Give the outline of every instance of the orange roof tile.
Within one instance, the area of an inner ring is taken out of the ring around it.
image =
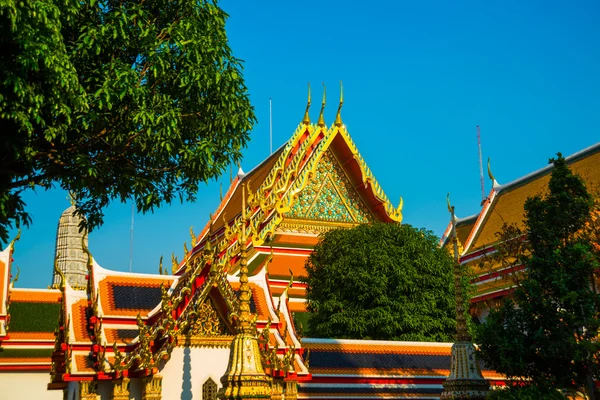
[[[288,296],[291,297],[295,297],[304,298],[306,295],[306,289],[304,288],[291,288],[289,289],[288,290]],[[273,296],[277,296],[283,294],[284,290],[285,292],[285,287],[277,286],[271,286],[270,289]]]
[[[272,262],[268,266],[268,270],[270,277],[289,277],[290,275],[289,270],[291,269],[295,277],[306,276],[305,263],[308,257],[307,255],[294,255],[274,254]]]
[[[288,308],[290,311],[291,312],[307,312],[306,303],[302,302],[289,302],[288,304]]]
[[[107,343],[112,344],[112,343],[123,344],[130,344],[138,335],[139,331],[136,325],[135,329],[115,328],[104,328],[104,335],[105,333]]]
[[[44,290],[30,290],[12,289],[10,294],[11,298],[11,302],[29,302],[52,303],[56,303],[60,301],[61,297],[61,291],[52,289]]]
[[[309,245],[310,246],[315,246],[318,242],[320,238],[316,235],[307,236],[305,235],[283,234],[277,234],[272,242],[275,247],[278,245],[285,245],[292,246],[297,244],[303,246]]]
[[[447,377],[450,371],[447,369],[436,369],[414,368],[336,368],[320,368],[312,366],[309,369],[310,373],[314,375],[318,374],[351,375],[374,376],[434,376]]]
[[[116,308],[114,300],[114,295],[113,291],[115,286],[144,287],[155,288],[159,288],[161,284],[166,288],[170,287],[174,279],[166,276],[158,278],[143,278],[135,276],[108,276],[99,282],[100,301],[104,315],[133,316],[137,316],[140,312],[143,314],[148,312],[155,308],[157,304],[143,308],[132,309],[126,308]]]
[[[303,347],[312,351],[332,351],[348,353],[390,354],[391,353],[422,355],[451,355],[451,345],[434,346],[425,344],[413,343],[407,343],[395,342],[398,344],[381,344],[369,341],[360,344],[343,342],[331,343],[318,343],[303,341]]]
[[[75,359],[75,363],[77,367],[77,372],[95,372],[93,368],[91,360],[85,355],[76,355],[72,357]]]
[[[29,357],[31,358],[23,357],[7,357],[5,358],[0,358],[0,365],[3,364],[29,363],[46,363],[50,364],[51,362],[51,358],[49,357]]]
[[[87,332],[87,322],[86,311],[88,304],[87,299],[81,299],[72,305],[71,316],[71,322],[73,329],[75,337],[75,341],[80,342],[85,342],[90,341]]]
[[[12,340],[54,340],[55,338],[54,333],[50,332],[19,332],[9,331],[9,338]]]
[[[256,311],[258,315],[258,319],[265,320],[269,318],[269,311],[264,291],[261,287],[253,283],[249,283],[250,288],[252,293],[252,299],[256,308]],[[230,282],[231,285],[234,291],[238,291],[240,286],[239,282]]]

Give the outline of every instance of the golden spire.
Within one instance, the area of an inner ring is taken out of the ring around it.
[[[267,399],[271,398],[271,378],[265,373],[262,363],[256,328],[256,318],[252,319],[250,315],[250,288],[248,282],[247,253],[246,245],[248,240],[246,233],[246,185],[242,185],[242,202],[241,231],[238,237],[238,242],[240,246],[240,277],[239,316],[237,326],[237,332],[231,344],[229,360],[226,372],[221,379],[222,387],[218,394],[218,399]]]
[[[326,103],[326,88],[324,82],[323,84],[323,96],[321,109],[318,121],[318,126],[323,127],[325,127],[324,116],[323,116]]]
[[[341,117],[341,111],[343,104],[344,99],[343,96],[343,88],[342,81],[340,81],[340,100],[339,104],[335,121],[335,126],[340,127],[343,125]]]
[[[309,109],[311,104],[311,97],[310,82],[308,82],[308,99],[306,108],[303,120],[302,121],[303,124],[308,126],[310,123]]]
[[[448,209],[451,215],[451,223],[452,229],[450,235],[452,239],[454,250],[454,274],[456,310],[456,325],[457,335],[451,351],[450,374],[443,384],[444,388],[439,399],[446,400],[461,398],[474,400],[485,399],[489,390],[489,382],[483,378],[477,359],[476,351],[467,329],[465,314],[465,304],[462,289],[462,271],[458,247],[458,239],[456,229],[455,207],[450,204],[450,198],[448,193],[447,200]]]
[[[246,184],[242,184],[242,215],[241,220],[242,224],[240,237],[238,239],[240,246],[240,277],[239,316],[238,333],[251,333],[252,331],[250,321],[250,288],[248,282],[247,253],[246,245],[247,241],[246,230]]]
[[[464,305],[464,297],[462,291],[461,275],[462,275],[458,245],[459,242],[456,229],[456,224],[455,207],[451,205],[450,199],[450,195],[448,192],[447,201],[448,209],[451,215],[451,234],[453,244],[455,291],[456,308],[457,342],[470,342],[471,338],[467,329]]]

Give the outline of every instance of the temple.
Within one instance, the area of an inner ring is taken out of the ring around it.
[[[456,220],[456,225],[461,263],[468,266],[475,276],[473,283],[476,288],[472,301],[471,314],[479,320],[484,320],[490,309],[498,306],[505,298],[509,297],[516,286],[516,282],[523,274],[523,267],[516,258],[500,261],[493,257],[500,240],[498,233],[505,224],[523,228],[524,214],[524,205],[527,198],[544,193],[547,189],[553,166],[549,165],[506,184],[498,184],[492,172],[488,161],[488,174],[492,184],[492,188],[477,214]],[[600,142],[565,158],[567,163],[573,172],[579,175],[584,181],[588,190],[596,199],[600,199]],[[448,246],[450,241],[451,224],[449,224],[439,244]]]
[[[341,118],[342,96],[334,123],[327,127],[324,120],[325,96],[316,123],[310,122],[310,97],[301,123],[288,141],[247,174],[240,169],[220,203],[198,234],[190,230],[190,245],[185,244],[182,261],[173,257],[168,268],[161,263],[158,274],[140,274],[107,269],[88,251],[87,234],[79,231],[74,206],[65,210],[59,222],[54,268],[50,289],[21,289],[14,286],[19,273],[12,268],[19,241],[13,241],[0,254],[0,383],[7,398],[74,399],[241,399],[245,398],[296,399],[389,398],[438,399],[450,374],[452,343],[393,342],[369,340],[345,340],[301,337],[301,325],[306,316],[305,286],[300,279],[305,273],[304,265],[322,232],[374,221],[402,222],[402,199],[395,205],[389,201],[353,142]],[[462,262],[471,263],[483,248],[491,246],[501,218],[521,219],[524,199],[547,182],[548,168],[511,184],[502,186],[495,185],[480,214],[455,222]],[[600,144],[568,159],[577,172],[590,175],[590,182],[600,182]],[[476,303],[509,294],[510,287],[498,287],[495,280],[503,271],[480,275]],[[504,385],[504,377],[483,367],[483,375],[493,385]]]

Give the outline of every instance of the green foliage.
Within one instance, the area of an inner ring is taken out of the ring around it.
[[[9,309],[10,317],[9,330],[13,332],[53,332],[57,327],[57,323],[60,310],[60,304],[56,303],[38,303],[12,302]]]
[[[567,398],[562,393],[555,389],[549,388],[544,388],[534,385],[527,385],[523,386],[516,386],[505,389],[497,389],[489,392],[488,396],[485,398],[488,400],[538,400],[542,399],[547,400],[566,400]]]
[[[134,198],[139,212],[147,212],[174,199],[193,200],[200,184],[220,175],[230,163],[239,160],[255,118],[241,73],[242,65],[229,48],[225,30],[226,15],[214,1],[160,0],[82,0],[2,0],[0,6],[0,129],[3,133],[0,154],[0,239],[6,241],[8,227],[30,221],[20,194],[29,187],[49,188],[55,185],[74,193],[81,213],[86,215],[89,229],[102,223],[102,208],[112,200]]]
[[[363,339],[423,341],[451,341],[455,330],[455,311],[453,261],[446,249],[439,248],[437,238],[429,231],[416,229],[408,225],[378,223],[370,225],[360,225],[352,229],[329,231],[322,236],[306,264],[307,276],[304,280],[307,284],[308,310],[312,313],[310,319],[310,332],[305,332],[305,336]]]
[[[52,353],[53,349],[31,349],[9,348],[4,348],[0,347],[0,358],[33,358],[46,357],[50,358]]]
[[[526,268],[526,276],[520,282],[514,293],[513,301],[508,301],[498,310],[491,312],[486,322],[480,326],[477,336],[482,358],[488,366],[510,377],[525,377],[531,379],[536,386],[564,389],[575,389],[592,384],[591,378],[598,375],[598,349],[597,334],[600,328],[600,297],[597,293],[595,271],[599,268],[598,255],[593,252],[592,242],[586,232],[592,209],[593,202],[582,180],[570,171],[563,157],[559,154],[557,159],[551,160],[554,164],[548,194],[544,197],[538,196],[528,199],[525,205],[526,221],[527,253],[519,258]]]

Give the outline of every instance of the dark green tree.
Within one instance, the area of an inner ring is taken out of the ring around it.
[[[488,366],[510,377],[523,377],[531,379],[532,383],[540,388],[550,390],[560,389],[571,390],[586,387],[589,395],[593,396],[593,379],[598,373],[598,334],[600,327],[600,299],[596,286],[596,272],[600,265],[598,255],[594,252],[593,239],[588,235],[594,202],[580,177],[572,174],[560,152],[557,158],[549,161],[554,164],[547,193],[529,198],[525,204],[525,232],[528,243],[526,252],[519,257],[526,269],[525,276],[521,278],[512,298],[499,309],[491,312],[485,323],[480,326],[477,336],[482,358]]]
[[[308,335],[319,337],[421,341],[451,341],[456,329],[453,269],[453,261],[447,250],[438,246],[438,238],[431,232],[404,224],[377,223],[369,225],[360,225],[352,229],[333,230],[324,234],[307,261],[306,268],[307,298],[310,314]]]
[[[112,200],[135,199],[138,211],[145,212],[176,199],[193,200],[200,184],[220,175],[230,163],[239,160],[255,118],[241,73],[242,63],[230,52],[225,29],[226,14],[215,1],[205,0],[0,0],[0,130],[2,134],[0,153],[0,241],[6,241],[8,227],[30,221],[21,194],[27,188],[58,186],[73,193],[90,229],[102,223],[102,209]]]

